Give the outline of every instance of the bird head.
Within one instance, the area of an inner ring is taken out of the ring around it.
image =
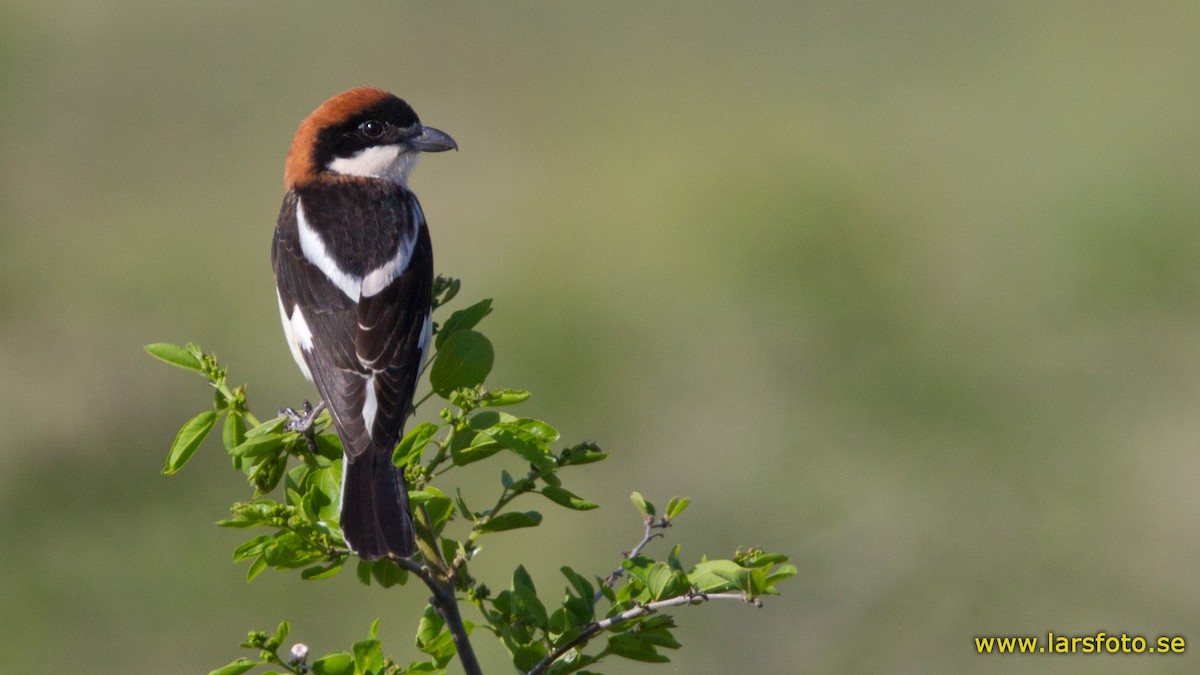
[[[303,121],[297,131],[288,154],[285,171],[285,184],[290,188],[325,180],[337,180],[347,177],[380,179],[406,187],[408,175],[420,153],[458,149],[455,141],[442,131],[422,125],[417,115],[405,101],[383,90],[370,87],[359,87],[341,93],[327,100]]]

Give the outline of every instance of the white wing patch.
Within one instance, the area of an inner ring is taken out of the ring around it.
[[[406,270],[411,259],[417,236],[418,227],[422,221],[420,212],[413,212],[413,226],[400,239],[397,250],[393,258],[383,265],[369,273],[362,281],[361,290],[362,297],[371,297],[381,292]]]
[[[339,481],[340,483],[339,492],[338,513],[341,514],[344,501],[345,491],[348,481],[344,479],[344,476],[346,469],[349,465],[349,454],[343,451],[343,479]]]
[[[319,234],[314,230],[305,217],[301,200],[297,200],[296,212],[298,233],[302,252],[305,258],[324,273],[331,282],[351,299],[357,302],[362,297],[371,297],[381,292],[406,270],[411,260],[419,229],[424,221],[418,205],[412,209],[413,225],[400,240],[394,256],[386,263],[370,272],[364,277],[359,277],[343,271],[330,254]]]
[[[302,252],[305,258],[323,272],[330,281],[355,302],[359,299],[363,279],[350,274],[342,270],[330,254],[320,236],[309,224],[304,214],[302,202],[298,198],[296,210],[298,233]]]
[[[427,313],[424,320],[421,333],[418,342],[418,346],[421,350],[421,357],[417,367],[422,367],[427,359],[432,335],[432,327],[431,314]]]
[[[407,187],[407,180],[419,153],[408,151],[399,144],[393,144],[366,148],[348,157],[338,157],[329,162],[326,168],[338,174],[382,179]]]
[[[378,408],[378,404],[375,383],[375,375],[371,374],[367,379],[365,383],[365,398],[362,411],[362,415],[368,435],[373,435],[374,423]]]
[[[292,356],[303,374],[309,381],[313,381],[311,372],[301,351],[310,351],[312,347],[312,333],[298,305],[293,307],[293,311],[290,318],[287,313],[277,290],[277,295],[282,322],[285,334]]]

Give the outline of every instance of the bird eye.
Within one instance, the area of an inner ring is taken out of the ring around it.
[[[379,138],[384,132],[384,124],[376,120],[367,120],[359,125],[359,131],[368,138]]]

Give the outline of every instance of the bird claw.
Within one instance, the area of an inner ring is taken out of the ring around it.
[[[323,402],[314,408],[308,401],[304,401],[302,408],[303,412],[299,412],[290,407],[282,408],[278,413],[288,418],[285,424],[286,431],[292,431],[307,435],[312,433],[312,428],[316,419],[325,407]]]
[[[290,432],[298,432],[303,436],[310,452],[315,455],[319,453],[319,448],[316,442],[314,423],[316,419],[325,408],[325,403],[322,401],[315,407],[305,400],[302,407],[303,412],[298,412],[294,409],[289,407],[280,410],[279,414],[288,418],[285,424],[285,429]]]

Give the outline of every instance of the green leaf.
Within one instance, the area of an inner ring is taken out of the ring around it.
[[[582,653],[579,648],[575,648],[562,656],[554,662],[548,671],[548,675],[566,675],[578,672],[579,675],[601,675],[592,671],[585,671],[581,669],[599,662],[601,659],[595,656],[587,655]]]
[[[531,623],[542,629],[546,629],[549,619],[548,614],[544,605],[537,596],[532,580],[524,566],[520,565],[514,573],[512,587],[514,601],[512,609],[513,613],[518,619],[527,623]]]
[[[356,673],[375,673],[383,667],[383,660],[381,644],[377,639],[368,639],[355,642],[352,647]]]
[[[287,457],[276,455],[254,465],[249,478],[251,484],[255,487],[258,494],[265,494],[271,492],[278,484],[283,475],[287,465]]]
[[[630,659],[643,662],[660,663],[669,662],[669,658],[657,653],[655,645],[634,633],[620,633],[609,637],[608,650],[617,655]]]
[[[253,559],[254,560],[246,570],[246,583],[248,584],[265,571],[266,567],[266,555],[261,555]]]
[[[512,389],[497,389],[485,392],[480,399],[480,405],[487,407],[497,407],[517,404],[527,400],[530,396],[530,392],[524,390]]]
[[[259,663],[243,657],[238,659],[223,667],[210,671],[209,675],[240,675],[249,671],[256,667]]]
[[[544,443],[550,443],[556,441],[560,436],[559,431],[549,424],[540,420],[529,418],[512,418],[511,421],[506,420],[499,426],[510,427],[518,427]]]
[[[544,481],[546,485],[556,488],[561,488],[562,485],[561,480],[558,476],[556,471],[549,471],[541,474],[539,477]]]
[[[275,635],[272,639],[274,644],[277,646],[281,645],[287,637],[290,631],[290,624],[286,621],[282,621],[277,628]]]
[[[332,461],[343,458],[343,448],[340,439],[334,433],[318,434],[315,438],[318,449],[318,454]]]
[[[246,432],[246,438],[254,438],[274,434],[283,430],[286,418],[282,416],[278,416],[262,423]]]
[[[534,584],[530,575],[524,565],[519,565],[514,571],[512,582],[514,588],[518,585],[523,585],[530,588],[534,588]]]
[[[536,641],[517,646],[516,648],[510,650],[514,666],[521,672],[526,672],[530,670],[534,667],[548,655],[548,651],[546,645],[540,641]]]
[[[518,418],[499,411],[480,411],[471,415],[468,421],[469,428],[476,431],[484,431],[503,421],[512,421]]]
[[[509,449],[544,472],[549,473],[556,469],[556,464],[551,456],[543,440],[529,430],[529,427],[523,426],[518,422],[502,422],[483,433],[493,438],[504,447]]]
[[[591,621],[588,619],[577,616],[572,605],[582,602],[579,598],[568,597],[562,606],[555,610],[550,616],[547,629],[548,636],[553,644],[563,644],[581,633],[580,628]],[[586,616],[586,611],[582,613]]]
[[[275,536],[273,541],[263,552],[268,564],[274,567],[291,569],[308,565],[324,558],[324,551],[314,547],[300,535],[294,532],[281,532]]]
[[[665,512],[665,517],[669,520],[673,520],[685,510],[690,503],[690,499],[685,497],[683,498],[675,497],[670,500]]]
[[[245,418],[241,412],[231,411],[226,414],[222,432],[222,442],[227,451],[230,450],[244,442],[247,426]]]
[[[408,573],[391,560],[387,559],[382,559],[374,562],[371,567],[371,575],[378,584],[385,589],[396,585],[403,585],[407,580]]]
[[[550,500],[565,507],[575,510],[589,510],[598,508],[599,504],[580,498],[564,488],[547,485],[542,489],[541,493]]]
[[[793,565],[787,564],[781,566],[776,570],[766,575],[765,584],[768,589],[772,589],[779,582],[797,574],[797,568]]]
[[[482,384],[491,370],[494,362],[494,351],[489,339],[474,330],[460,330],[449,336],[439,350],[430,372],[430,382],[435,392],[440,396],[447,399],[455,389],[474,386]]]
[[[301,577],[306,580],[318,580],[333,577],[340,571],[345,561],[345,558],[340,558],[324,565],[318,565],[306,568],[301,573]]]
[[[687,576],[671,568],[668,564],[661,562],[655,562],[649,570],[646,576],[646,587],[653,601],[675,597],[684,594],[691,588]]]
[[[578,595],[590,603],[595,595],[595,590],[592,584],[584,577],[576,572],[568,566],[564,566],[559,569],[569,581]]]
[[[306,496],[317,519],[336,523],[340,508],[340,477],[338,469],[341,466],[336,464],[329,467],[309,471],[303,482],[303,487],[307,491]]]
[[[448,499],[444,493],[434,487],[428,485],[420,490],[410,490],[408,493],[410,503],[419,505],[424,504],[428,504],[439,499]]]
[[[676,543],[668,554],[667,562],[669,566],[676,571],[682,572],[683,568],[679,558],[680,550],[680,545]]]
[[[241,514],[235,514],[233,518],[219,520],[215,524],[221,527],[236,528],[248,528],[263,524],[256,520]]]
[[[428,485],[420,491],[409,491],[410,504],[425,505],[432,525],[436,526],[445,521],[453,512],[453,503],[449,497],[433,486]]]
[[[452,458],[455,465],[462,466],[487,458],[504,449],[502,445],[486,433],[476,433],[472,439],[470,445],[464,448],[452,448]]]
[[[312,663],[312,673],[315,675],[354,675],[355,671],[354,657],[350,653],[344,652],[335,652],[324,656]]]
[[[423,647],[433,642],[442,631],[445,626],[445,622],[440,613],[431,605],[426,605],[421,619],[418,626],[418,631],[416,639],[417,646],[423,651],[427,651]]]
[[[708,560],[698,563],[688,575],[690,583],[701,593],[740,590],[748,593],[753,592],[753,585],[751,577],[751,571],[730,560]]]
[[[474,520],[474,515],[467,505],[461,493],[461,489],[456,487],[456,493],[455,504],[459,510],[461,516],[468,520]]]
[[[655,509],[652,503],[648,502],[639,492],[635,491],[631,495],[631,499],[633,503],[642,514],[649,517],[653,517],[655,514]]]
[[[434,657],[435,665],[439,664],[445,666],[456,652],[452,634],[445,629],[445,622],[438,611],[430,605],[426,605],[421,621],[419,622],[416,643],[419,650]],[[410,668],[409,672],[413,672]]]
[[[294,488],[285,488],[286,502],[289,505],[299,507],[299,511],[304,515],[309,517],[310,521],[313,514],[307,511],[303,507],[304,497]]]
[[[229,450],[228,454],[235,457],[250,458],[266,455],[282,448],[286,442],[286,435],[273,435],[249,436],[240,444]]]
[[[203,372],[203,366],[201,361],[189,348],[168,343],[155,343],[143,347],[149,354],[169,364],[197,372]]]
[[[531,623],[535,626],[544,629],[550,622],[550,617],[546,613],[546,605],[541,602],[536,592],[529,585],[517,584],[512,587],[512,592],[517,598],[517,606],[514,611],[518,618]]]
[[[435,340],[435,347],[440,350],[450,336],[459,331],[472,329],[485,317],[492,312],[492,299],[485,299],[464,309],[455,311],[442,325]]]
[[[268,568],[268,564],[264,555],[259,555],[251,564],[247,571],[247,583],[251,582],[257,576]]]
[[[162,471],[163,474],[170,475],[179,471],[191,457],[215,424],[219,413],[213,409],[201,413],[189,421],[180,429],[170,449],[166,463]]]
[[[568,597],[564,601],[561,609],[564,611],[569,622],[569,627],[576,629],[580,629],[595,621],[595,602],[591,597],[587,598]]]
[[[462,542],[456,540],[448,537],[439,537],[440,548],[444,560],[453,561],[457,558],[461,558],[464,562],[469,559],[466,549]],[[460,578],[466,578],[465,572]]]
[[[419,461],[424,448],[438,432],[440,426],[424,422],[417,425],[404,436],[397,446],[393,454],[393,463],[400,468],[414,461]]]
[[[673,618],[668,615],[659,614],[648,618],[636,625],[633,632],[640,638],[657,647],[663,647],[677,649],[682,646],[671,633],[670,629],[676,627]]]
[[[265,534],[257,536],[250,540],[238,546],[233,553],[233,559],[235,562],[248,559],[256,556],[264,552],[266,548],[270,545],[275,535]]]
[[[634,557],[628,558],[621,563],[622,568],[626,570],[632,579],[636,579],[639,586],[644,586],[647,584],[649,572],[652,566],[656,564],[654,560],[644,555],[640,555]]]
[[[534,510],[529,512],[511,512],[498,515],[477,523],[476,529],[483,533],[498,532],[507,530],[538,526],[542,520],[542,515]]]

